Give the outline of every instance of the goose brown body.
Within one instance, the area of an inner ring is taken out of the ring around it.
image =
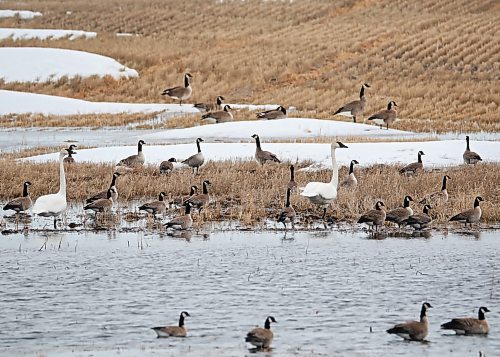
[[[478,313],[478,318],[469,317],[455,318],[448,322],[441,325],[441,328],[447,330],[454,330],[458,334],[472,335],[473,334],[488,334],[490,330],[490,327],[485,317],[485,313],[491,311],[484,307],[480,307]]]
[[[198,103],[194,104],[194,108],[198,109],[199,111],[204,112],[217,111],[223,109],[222,106],[224,99],[222,96],[217,96],[216,99],[217,100],[213,103]]]
[[[187,330],[185,327],[185,321],[184,323],[185,318],[190,316],[188,312],[184,311],[180,313],[179,322],[177,326],[154,327],[152,328],[156,333],[158,338],[163,337],[187,337]]]
[[[429,205],[424,205],[422,213],[415,214],[402,221],[402,223],[410,226],[417,230],[421,230],[427,228],[430,224],[432,221],[432,217],[430,217],[429,212],[429,211],[432,207]]]
[[[371,86],[366,83],[362,85],[360,92],[360,99],[348,103],[338,109],[334,114],[335,115],[339,114],[340,115],[348,116],[353,118],[353,122],[356,123],[357,117],[361,116],[366,108],[367,102],[365,94],[365,89]]]
[[[370,227],[375,226],[376,231],[378,231],[378,227],[383,225],[386,217],[385,206],[382,201],[377,201],[375,205],[375,209],[371,210],[364,214],[359,218],[358,223],[364,223],[370,226]]]
[[[276,155],[268,151],[265,151],[261,149],[261,145],[259,135],[255,134],[251,137],[255,139],[256,143],[255,159],[262,165],[263,165],[268,161],[276,162],[279,163],[281,162],[277,157]]]
[[[287,117],[287,113],[286,109],[282,106],[279,106],[278,108],[261,112],[256,114],[256,117],[260,119],[266,119],[270,120],[279,119],[283,119]]]
[[[204,161],[204,156],[202,152],[201,151],[200,143],[204,141],[202,138],[197,138],[196,141],[197,149],[197,153],[182,161],[182,163],[187,165],[192,168],[193,172],[194,174],[194,172],[198,173],[199,172],[199,168],[203,165]]]
[[[405,339],[405,340],[422,341],[427,337],[428,333],[428,326],[427,309],[432,307],[429,303],[425,302],[422,306],[419,321],[410,321],[396,325],[390,329],[387,330],[387,333],[391,334],[395,334]]]
[[[193,76],[187,72],[184,76],[184,86],[178,86],[165,89],[161,94],[169,97],[176,100],[179,100],[180,105],[182,105],[182,101],[189,99],[192,93],[192,88],[190,84],[190,80]]]
[[[387,212],[385,220],[391,222],[398,224],[399,228],[403,223],[403,221],[407,219],[411,216],[413,215],[413,211],[411,207],[410,206],[410,202],[413,201],[412,197],[407,195],[404,199],[403,206],[389,211]]]
[[[351,160],[349,169],[349,173],[347,178],[341,182],[340,186],[349,189],[353,189],[357,187],[358,183],[358,181],[354,173],[354,165],[360,163],[356,160]]]
[[[185,208],[185,212],[184,215],[178,216],[174,218],[167,223],[165,225],[166,228],[172,228],[178,230],[184,230],[188,229],[192,227],[193,221],[190,213],[192,205],[189,201],[184,204]]]
[[[463,154],[463,159],[465,164],[475,164],[482,160],[481,156],[475,152],[470,150],[469,137],[470,136],[466,136],[466,149]]]
[[[173,163],[178,161],[174,158],[170,158],[169,160],[163,161],[161,163],[159,169],[161,174],[168,174],[172,172],[174,168],[174,164]]]
[[[112,196],[114,189],[116,188],[112,187],[108,189],[107,193],[107,197],[103,199],[99,199],[88,204],[84,206],[84,210],[91,210],[97,213],[100,212],[108,212],[112,210],[113,204]]]
[[[222,123],[229,122],[233,121],[233,116],[231,112],[229,110],[232,108],[228,105],[225,105],[223,110],[218,111],[210,112],[202,116],[202,122],[207,123],[215,124],[216,123]]]
[[[158,200],[149,202],[139,207],[139,210],[142,210],[154,215],[159,214],[164,214],[166,211],[167,205],[165,200],[164,202],[164,197],[166,196],[165,192],[160,192],[159,195]]]
[[[274,337],[273,333],[270,326],[272,322],[276,323],[277,322],[273,316],[268,316],[265,321],[264,328],[257,327],[248,332],[245,341],[250,343],[255,346],[262,349],[268,349],[270,346]]]
[[[200,210],[209,204],[210,198],[209,194],[208,187],[212,183],[208,180],[204,180],[202,186],[202,193],[200,194],[196,194],[191,197],[186,201],[190,203],[191,203],[192,207],[194,207]]]
[[[447,181],[451,178],[447,175],[443,175],[442,187],[440,191],[438,191],[434,192],[425,196],[419,203],[423,204],[440,205],[445,203],[448,202],[449,196],[447,189]]]
[[[285,206],[281,211],[278,218],[278,222],[282,223],[283,224],[285,229],[286,229],[286,223],[291,223],[292,229],[294,229],[294,222],[296,215],[296,214],[295,210],[291,204],[290,199],[291,193],[291,189],[287,187]]]
[[[139,140],[138,145],[138,152],[136,155],[132,155],[124,159],[120,160],[117,166],[120,166],[132,169],[134,168],[141,167],[144,165],[145,161],[145,156],[142,149],[143,149],[143,145],[147,144],[143,140]]]
[[[417,162],[414,162],[407,165],[400,170],[401,175],[402,174],[411,175],[417,174],[418,172],[423,170],[423,167],[422,156],[425,155],[422,151],[419,151],[417,155]]]
[[[480,220],[482,215],[482,211],[480,206],[480,202],[483,201],[483,197],[477,196],[474,201],[474,208],[464,211],[452,217],[449,221],[457,221],[464,224],[466,227],[468,222],[471,226],[474,223],[478,223]]]
[[[382,125],[386,125],[387,130],[389,129],[389,125],[395,122],[397,118],[397,112],[395,108],[393,107],[397,107],[397,105],[394,101],[390,101],[388,104],[387,109],[386,109],[374,114],[368,118],[368,121],[372,121],[377,124],[382,128]]]
[[[14,210],[16,213],[23,212],[29,209],[32,205],[32,200],[29,194],[29,192],[28,188],[32,185],[31,182],[27,181],[23,183],[23,191],[22,196],[16,198],[8,202],[3,208],[3,210]]]
[[[108,190],[104,190],[92,196],[86,200],[87,205],[88,204],[100,199],[106,199],[109,188],[115,188],[115,189],[112,194],[112,198],[115,204],[117,203],[118,196],[118,192],[116,186],[116,182],[117,178],[121,175],[119,172],[114,172],[112,178],[112,180],[109,186]]]

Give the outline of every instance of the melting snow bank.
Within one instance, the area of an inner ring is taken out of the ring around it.
[[[29,29],[7,28],[0,28],[0,40],[2,40],[10,38],[14,40],[41,39],[40,40],[68,38],[71,40],[82,37],[89,39],[90,38],[95,38],[98,34],[95,32],[89,32],[77,30],[69,30],[47,29]]]
[[[42,16],[42,13],[25,10],[0,10],[0,18],[16,17],[17,16],[21,19],[32,19],[39,16]]]
[[[137,77],[139,72],[126,67],[109,57],[81,51],[51,48],[24,47],[18,48],[7,48],[0,48],[0,78],[7,82],[38,82],[55,81],[65,76],[70,77],[85,77],[96,76],[103,77],[107,75],[111,76],[115,79]]]
[[[454,141],[411,142],[369,143],[346,143],[350,148],[337,150],[337,161],[343,165],[348,165],[352,159],[357,159],[362,167],[377,164],[406,164],[417,160],[417,151],[421,150],[425,153],[423,157],[424,167],[443,167],[463,164],[462,156],[465,146],[465,141],[461,140]],[[264,150],[268,150],[276,154],[281,160],[294,162],[308,160],[314,162],[314,167],[331,167],[330,144],[306,143],[264,143],[261,144]],[[206,159],[212,161],[235,160],[244,160],[253,159],[255,151],[255,143],[202,143],[201,147]],[[83,150],[79,150],[75,158],[78,162],[115,163],[124,158],[137,152],[136,145],[120,147],[107,147]],[[193,142],[189,144],[144,146],[143,150],[146,158],[146,163],[157,165],[162,161],[172,157],[183,160],[196,152],[196,146]],[[471,142],[472,149],[480,154],[485,162],[500,162],[500,142],[476,142]],[[58,151],[57,153],[34,156],[24,159],[33,162],[58,161]]]

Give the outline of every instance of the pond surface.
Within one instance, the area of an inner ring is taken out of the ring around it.
[[[170,238],[151,233],[60,233],[54,232],[0,235],[0,355],[11,356],[244,356],[250,353],[243,336],[254,326],[263,324],[266,316],[273,315],[278,323],[272,325],[275,335],[272,352],[258,354],[267,356],[478,356],[480,349],[487,356],[497,355],[500,350],[500,272],[498,268],[500,239],[498,230],[467,235],[433,233],[432,238],[370,240],[365,233],[342,233],[330,231],[324,233],[308,233],[282,234],[266,232],[220,232],[205,236],[193,236],[190,240]],[[453,317],[468,315],[477,316],[478,306],[486,306],[492,311],[487,316],[493,330],[488,337],[458,337],[439,331],[440,324]],[[435,307],[429,311],[430,331],[427,343],[406,342],[384,331],[395,323],[418,318],[423,301],[428,301]],[[186,321],[189,337],[184,339],[157,339],[150,327],[176,324],[182,309],[192,314]]]

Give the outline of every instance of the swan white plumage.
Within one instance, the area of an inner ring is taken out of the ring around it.
[[[335,150],[338,148],[347,148],[347,146],[340,142],[336,142],[331,144],[332,171],[332,177],[330,183],[320,182],[309,182],[303,189],[301,193],[302,196],[307,197],[310,201],[312,203],[323,207],[323,214],[322,219],[325,219],[326,211],[331,202],[335,200],[337,196],[338,178],[338,167],[335,154]]]
[[[54,230],[56,227],[57,217],[64,213],[67,207],[66,194],[66,182],[64,169],[64,165],[63,161],[65,156],[69,154],[68,148],[61,150],[59,155],[60,173],[60,187],[58,193],[41,196],[36,200],[32,210],[34,214],[44,217],[54,217]]]

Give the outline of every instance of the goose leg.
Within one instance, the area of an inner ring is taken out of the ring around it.
[[[389,124],[387,122],[387,130],[389,130]]]
[[[353,122],[356,123],[356,116],[353,116]]]
[[[57,219],[58,218],[54,217],[54,222],[53,223],[54,229],[57,229]]]
[[[325,220],[326,213],[327,209],[328,208],[324,207],[323,210],[322,220]]]

